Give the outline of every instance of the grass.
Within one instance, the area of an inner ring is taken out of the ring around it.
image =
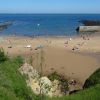
[[[27,86],[25,79],[19,72],[18,69],[20,65],[21,67],[22,61],[20,57],[16,57],[18,58],[14,58],[14,59],[3,62],[0,64],[0,100],[34,100],[36,97],[32,92],[30,88],[28,87]]]
[[[0,63],[4,62],[4,61],[8,60],[8,58],[5,54],[3,48],[0,48]]]
[[[100,84],[100,68],[94,72],[86,81],[84,85],[84,88],[88,88],[97,84]]]
[[[100,84],[98,84],[92,87],[81,91],[76,93],[77,94],[73,94],[68,96],[59,97],[55,97],[51,98],[48,97],[44,100],[100,100],[100,93],[99,95],[100,91]]]

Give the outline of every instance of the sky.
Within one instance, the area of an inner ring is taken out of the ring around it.
[[[0,13],[100,13],[100,0],[0,0]]]

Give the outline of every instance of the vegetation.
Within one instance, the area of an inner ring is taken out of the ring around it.
[[[67,93],[68,89],[68,82],[63,76],[58,74],[57,72],[53,72],[53,73],[48,76],[48,77],[51,81],[58,80],[60,83],[61,87],[61,91],[65,94]]]
[[[47,77],[52,81],[56,80],[60,80],[61,79],[60,75],[57,74],[57,72],[54,72]]]
[[[3,48],[0,48],[0,63],[1,63],[7,60],[8,58],[5,54]]]
[[[81,91],[76,93],[76,94],[69,95],[69,96],[58,97],[48,98],[48,97],[44,100],[100,100],[100,84],[98,84],[92,87]]]
[[[11,60],[10,59],[0,64],[0,100],[33,100],[37,97],[34,95],[33,94],[30,88],[28,87],[27,86],[25,79],[20,73],[18,70],[19,66],[21,66],[22,62],[22,61],[21,57],[17,57]]]
[[[90,76],[86,81],[84,85],[84,88],[88,88],[97,84],[100,84],[100,68]]]

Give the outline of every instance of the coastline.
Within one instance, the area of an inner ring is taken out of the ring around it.
[[[45,66],[43,70],[44,75],[45,75],[54,71],[56,71],[61,74],[62,74],[66,77],[69,78],[71,77],[76,79],[79,80],[82,85],[83,85],[85,81],[93,72],[99,68],[100,64],[100,58],[99,53],[100,55],[100,49],[99,45],[100,41],[100,36],[92,35],[90,37],[89,35],[89,40],[85,40],[81,37],[80,36],[70,37],[41,37],[35,38],[23,36],[19,37],[20,36],[2,36],[2,42],[0,39],[0,47],[4,48],[4,51],[10,56],[14,56],[21,55],[25,58],[29,58],[32,55],[35,59],[33,62],[33,67],[37,66],[37,63],[36,54],[40,52],[38,50],[34,50],[38,47],[36,46],[43,45],[44,47],[44,48]],[[31,45],[31,48],[26,48],[27,45]],[[78,43],[78,49],[75,47]],[[81,47],[80,44],[84,42],[84,43]],[[75,50],[71,50],[74,48],[76,48]],[[8,47],[12,46],[11,47],[11,48]],[[68,44],[67,42],[68,40]],[[99,54],[96,54],[97,53]]]

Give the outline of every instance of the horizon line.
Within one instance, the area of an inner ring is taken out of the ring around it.
[[[100,14],[100,13],[0,13],[1,14]]]

